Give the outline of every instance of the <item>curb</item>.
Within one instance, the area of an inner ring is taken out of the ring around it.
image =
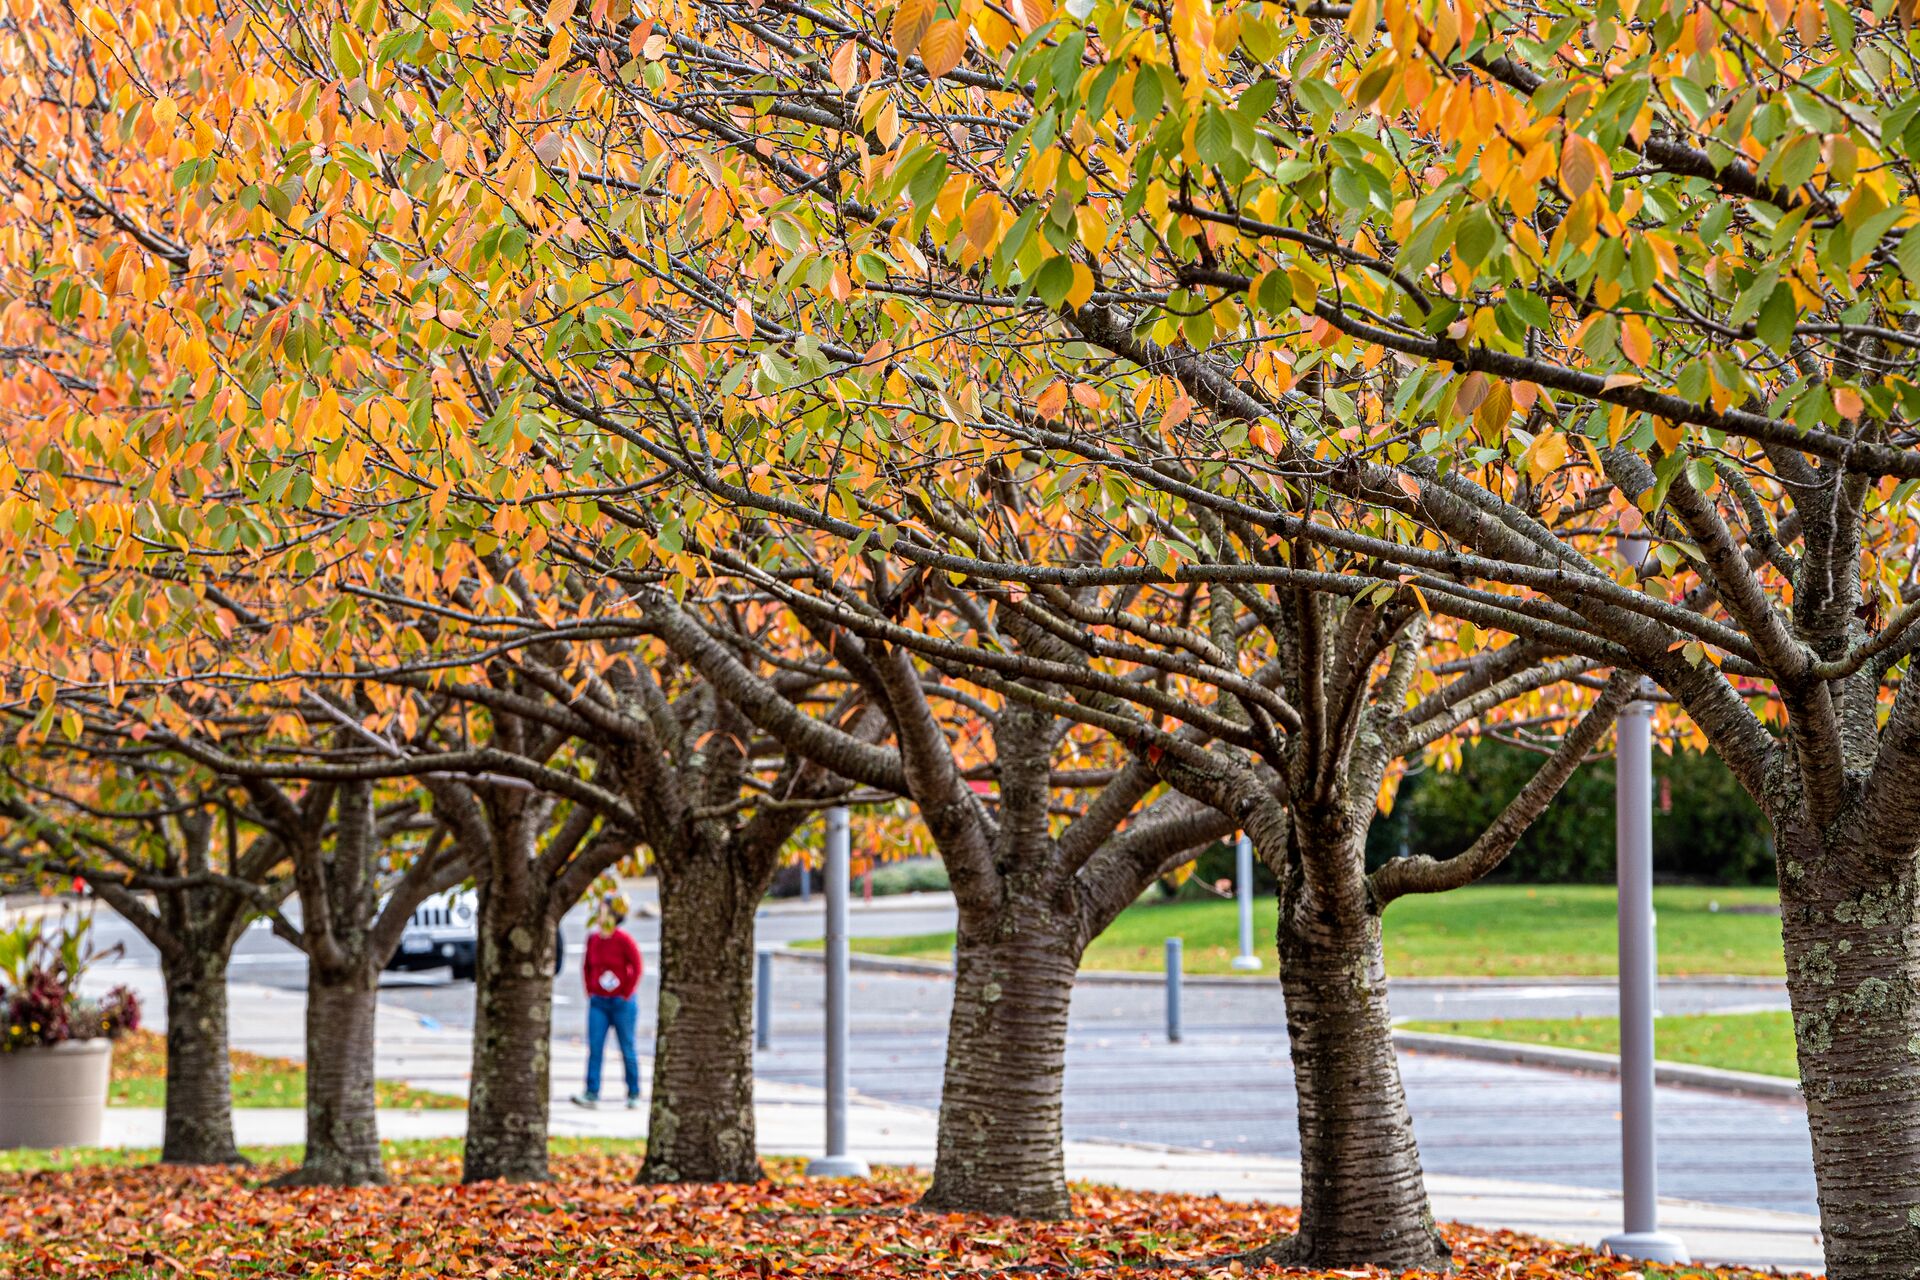
[[[1581,976],[1565,977],[1542,975],[1537,977],[1503,976],[1475,977],[1389,977],[1391,986],[1432,989],[1560,986],[1590,988],[1612,988],[1618,985],[1618,976]],[[1663,974],[1658,977],[1658,985],[1718,986],[1734,988],[1785,989],[1784,977],[1767,977],[1752,975],[1691,975]]]
[[[850,910],[856,912],[931,910],[956,907],[952,893],[934,891],[883,895],[868,901],[853,899],[848,902]],[[816,892],[813,900],[804,902],[796,898],[777,899],[759,906],[755,914],[764,916],[817,915],[824,909],[822,893]]]
[[[953,972],[952,964],[853,952],[849,956],[849,967],[854,970],[946,979],[951,980]],[[1162,987],[1165,980],[1163,974],[1149,972],[1081,971],[1077,976],[1076,985]],[[1243,977],[1183,974],[1183,986],[1249,987],[1261,981],[1260,976]],[[780,943],[767,948],[777,955],[813,964],[824,963],[824,950],[798,947],[791,943]],[[1268,973],[1267,981],[1272,984],[1275,980]]]
[[[1617,985],[1617,978],[1516,978],[1409,977],[1388,979],[1390,987],[1436,990],[1564,986],[1611,989]],[[854,952],[849,955],[850,969],[915,976],[952,978],[952,966],[948,963]],[[1662,984],[1784,990],[1784,979],[1731,975],[1688,977],[1668,975],[1661,979]],[[1077,984],[1100,986],[1164,986],[1165,976],[1159,971],[1079,971]],[[1271,970],[1246,976],[1182,974],[1183,986],[1251,987],[1256,984],[1276,982]],[[800,947],[793,943],[778,943],[767,948],[779,955],[812,963],[824,962],[823,949]]]
[[[74,909],[86,909],[94,904],[63,895],[50,898],[36,898],[0,903],[0,919],[7,919],[17,923],[29,921],[42,921],[59,916],[66,911]]]
[[[1580,1050],[1440,1034],[1394,1030],[1392,1034],[1396,1049],[1466,1059],[1542,1067],[1579,1073],[1618,1076],[1621,1064],[1617,1055]],[[1689,1064],[1655,1061],[1655,1083],[1783,1101],[1799,1102],[1803,1100],[1799,1080]]]

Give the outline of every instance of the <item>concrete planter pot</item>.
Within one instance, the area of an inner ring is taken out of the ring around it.
[[[0,1053],[0,1149],[90,1146],[99,1144],[111,1073],[112,1041],[100,1038]]]

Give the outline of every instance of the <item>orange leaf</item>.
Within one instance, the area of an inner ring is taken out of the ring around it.
[[[966,39],[965,30],[960,23],[951,19],[944,19],[934,23],[928,28],[919,45],[921,58],[929,75],[935,78],[946,75],[959,65],[965,48]]]
[[[932,24],[936,10],[935,0],[900,0],[892,19],[891,34],[894,47],[904,57],[914,52]]]
[[[975,197],[963,214],[963,227],[969,243],[975,251],[982,255],[990,252],[998,237],[1001,211],[1001,203],[997,197],[989,193],[981,193]]]
[[[1593,185],[1598,172],[1594,145],[1578,134],[1568,134],[1563,144],[1561,159],[1561,181],[1570,197],[1578,197]]]
[[[1620,336],[1620,347],[1631,363],[1638,367],[1645,368],[1650,364],[1653,352],[1652,339],[1645,323],[1639,318],[1630,316],[1623,323]]]
[[[1022,32],[1030,33],[1046,23],[1053,15],[1053,7],[1050,0],[1015,0],[1013,11]]]
[[[850,92],[858,80],[857,49],[854,42],[850,40],[842,43],[831,57],[829,64],[829,72],[832,82],[843,92]]]

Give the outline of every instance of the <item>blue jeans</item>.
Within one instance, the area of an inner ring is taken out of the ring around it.
[[[637,1098],[641,1092],[636,1046],[637,998],[623,997],[594,995],[589,997],[588,1038],[587,1094],[598,1098],[602,1082],[604,1043],[608,1030],[612,1029],[617,1037],[622,1057],[628,1098]]]

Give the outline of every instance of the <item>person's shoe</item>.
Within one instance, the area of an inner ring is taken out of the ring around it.
[[[641,1104],[641,1100],[638,1095],[628,1096],[626,1103],[627,1110],[638,1110]]]
[[[599,1099],[596,1095],[582,1092],[571,1096],[570,1100],[574,1105],[586,1109],[597,1109]]]

